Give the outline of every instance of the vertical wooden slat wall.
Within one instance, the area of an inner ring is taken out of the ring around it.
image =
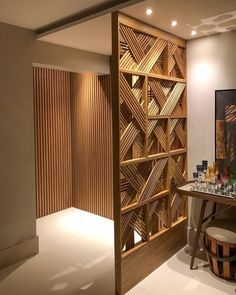
[[[72,92],[71,97],[72,119],[73,160],[73,202],[74,206],[80,209],[111,219],[113,218],[112,174],[112,142],[111,119],[110,77],[109,75],[98,76],[91,73],[80,74],[72,73],[71,86]]]
[[[63,71],[37,67],[33,67],[33,77],[35,132],[35,153],[36,175],[36,202],[37,218],[68,208],[72,206],[72,168],[71,145],[71,120],[70,97],[70,73]]]
[[[187,179],[187,135],[186,60],[186,42],[182,39],[120,13],[116,12],[112,14],[112,85],[113,149],[113,170],[115,239],[116,295],[124,294],[185,245],[187,241],[187,207],[186,198],[179,195],[176,191],[176,187],[182,185]]]
[[[111,119],[110,75],[98,76],[94,74],[80,74],[45,68],[33,67],[34,95],[35,139],[36,185],[36,192],[37,218],[74,206],[80,209],[111,219],[113,218],[112,173],[112,142]]]

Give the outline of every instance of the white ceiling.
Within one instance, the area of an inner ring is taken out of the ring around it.
[[[220,32],[224,32],[228,30],[236,29],[236,0],[148,0],[134,6],[123,9],[123,12],[157,27],[174,34],[187,40],[192,38],[191,33],[192,29],[196,29],[198,33],[195,38]],[[153,13],[150,17],[144,13],[147,7],[153,8]],[[176,20],[178,22],[178,26],[173,28],[170,24],[172,20]]]
[[[88,51],[107,55],[111,55],[111,16],[112,15],[108,14],[94,19],[69,28],[43,37],[39,39],[39,40],[60,45],[76,48]]]
[[[236,29],[236,0],[147,0],[143,2],[129,7],[122,10],[122,12],[151,24],[185,39],[192,39],[191,33],[192,29],[196,29],[198,33],[194,38],[226,31]],[[0,21],[31,29],[36,29],[54,21],[85,9],[93,5],[110,1],[96,0],[0,0]],[[106,15],[54,33],[40,38],[40,40],[48,42],[80,49],[107,55],[111,55],[111,26],[110,15]],[[153,8],[153,13],[150,17],[145,14],[146,8]],[[174,28],[169,24],[174,19],[178,21],[178,26]]]
[[[39,39],[42,41],[46,41],[47,42],[79,49],[88,51],[107,55],[111,55],[111,15],[109,14],[80,24],[45,36]]]

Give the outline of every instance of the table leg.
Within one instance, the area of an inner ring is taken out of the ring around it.
[[[196,233],[193,247],[191,261],[190,265],[190,269],[194,269],[194,263],[199,241],[201,230],[204,217],[206,206],[206,205],[208,201],[207,200],[203,200],[202,202],[200,214],[198,222],[198,224]]]
[[[217,208],[217,204],[215,201],[213,205],[212,216],[213,214],[212,220],[216,219],[215,218],[215,216]]]

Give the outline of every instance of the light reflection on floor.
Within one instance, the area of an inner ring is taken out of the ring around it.
[[[19,263],[0,272],[0,295],[32,295],[65,294],[114,295],[114,273],[113,242],[114,238],[113,233],[113,222],[109,220],[97,216],[74,208],[70,208],[61,212],[44,217],[37,220],[37,232],[39,236],[40,246],[40,253],[32,258]]]
[[[113,239],[113,222],[103,218],[72,208],[60,212],[37,220],[37,229],[40,239],[40,253],[32,258],[5,269],[0,272],[0,295],[47,295],[49,294],[62,295],[66,294],[71,295],[114,295],[114,274]],[[232,283],[228,283],[219,279],[212,275],[207,267],[203,267],[204,263],[200,259],[195,262],[200,265],[199,269],[190,271],[189,266],[190,258],[183,249],[165,263],[125,295],[197,295],[201,294],[206,295],[231,295],[235,294],[236,285]]]

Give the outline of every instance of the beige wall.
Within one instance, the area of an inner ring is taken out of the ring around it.
[[[95,72],[99,74],[107,74],[110,72],[109,57],[102,55],[79,50],[77,49],[73,49],[68,47],[60,46],[40,41],[33,42],[32,58],[32,62],[40,64],[50,65],[74,72],[78,72],[80,73],[89,71],[91,72]]]
[[[109,57],[102,56],[77,50],[41,42],[34,39],[34,35],[31,31],[0,23],[0,55],[1,59],[0,70],[0,268],[37,252],[35,201],[35,178],[34,155],[34,131],[33,108],[32,79],[32,63],[48,64],[57,67],[67,68],[68,70],[81,72],[86,71],[94,71],[100,73],[109,73]]]
[[[0,24],[0,55],[1,59],[0,70],[0,168],[0,267],[6,265],[8,260],[3,249],[18,245],[25,240],[29,240],[35,237],[36,233],[35,214],[35,189],[34,166],[34,143],[33,120],[32,81],[32,73],[30,47],[33,36],[31,32],[11,26]],[[27,255],[32,254],[37,250],[32,246]]]
[[[214,128],[215,120],[215,90],[236,88],[236,31],[226,33],[198,39],[187,42],[188,78],[188,134],[189,156],[189,177],[191,177],[197,163],[201,163],[201,159],[206,159],[212,162],[215,156]],[[199,201],[194,200],[190,205],[190,227],[196,227],[196,217],[199,212]],[[190,230],[190,243],[192,243],[192,230]]]

